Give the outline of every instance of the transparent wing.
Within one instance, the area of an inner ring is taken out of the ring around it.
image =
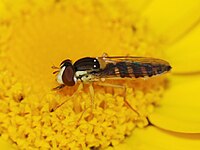
[[[168,65],[170,64],[166,61],[161,59],[149,57],[142,57],[126,56],[115,56],[113,57],[100,57],[96,58],[100,61],[100,63],[108,64],[106,63],[112,63],[123,62],[121,61],[125,62],[129,62],[132,63],[137,62],[143,64],[147,63],[154,64],[159,64]]]
[[[168,62],[161,59],[146,57],[141,57],[121,56],[117,56],[115,57],[99,57],[97,58],[100,64],[101,68],[98,72],[94,72],[93,74],[94,78],[113,78],[120,77],[122,78],[127,77],[131,78],[148,77],[152,77],[150,76],[161,74],[166,72],[170,70],[172,68],[171,67]]]

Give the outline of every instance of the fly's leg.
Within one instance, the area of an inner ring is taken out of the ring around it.
[[[84,114],[89,108],[91,109],[90,113],[90,117],[89,115],[88,120],[91,120],[93,117],[92,110],[93,112],[94,102],[94,89],[91,83],[89,86],[89,90],[91,102],[89,107],[85,108],[82,112],[80,117],[79,118],[76,123],[76,126],[78,126]],[[70,100],[80,92],[83,88],[83,83],[81,83],[76,91],[71,97],[65,100],[61,103],[50,110],[50,112],[54,112],[55,111],[62,106],[68,101]],[[58,90],[64,87],[65,85],[63,84],[61,85],[60,85],[57,87],[53,88],[53,90]]]
[[[78,93],[83,89],[83,85],[81,83],[78,88],[73,94],[71,97],[65,100],[60,104],[50,110],[52,112],[53,112],[59,108],[63,105],[68,101],[74,97],[76,94],[77,96],[77,92]],[[57,90],[63,88],[63,86],[62,85],[66,86],[63,84],[61,85],[59,86],[53,89],[53,90]]]
[[[126,86],[112,84],[106,83],[97,83],[96,85],[107,87],[119,88],[123,89],[123,99],[125,104],[133,111],[139,116],[140,116],[139,112],[130,105],[130,104],[126,99]]]
[[[67,99],[60,104],[51,109],[50,112],[54,112],[55,111],[68,101],[73,97],[71,97]]]
[[[82,112],[81,115],[77,121],[75,125],[77,128],[84,114],[87,110],[88,109],[91,107],[89,107],[85,108]]]
[[[76,123],[76,128],[78,126],[85,112],[90,108],[90,114],[87,118],[88,121],[92,119],[93,118],[93,114],[92,111],[93,113],[94,103],[94,89],[92,84],[90,84],[89,87],[90,98],[91,102],[90,101],[90,106],[85,108],[82,112],[80,117],[79,118]]]
[[[89,86],[90,98],[91,98],[90,109],[90,114],[88,118],[86,119],[88,120],[92,120],[93,116],[94,117],[93,113],[94,103],[94,97],[95,95],[94,90],[92,82]]]
[[[65,85],[63,84],[60,85],[52,89],[53,90],[59,90],[65,87]]]
[[[91,101],[90,108],[91,106],[91,112],[92,112],[94,105],[94,89],[92,84],[90,84],[89,87],[89,89]]]

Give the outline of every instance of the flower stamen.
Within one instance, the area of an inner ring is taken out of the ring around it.
[[[161,97],[165,88],[165,84],[166,77],[160,76],[146,80],[138,79],[134,81],[132,80],[106,81],[106,84],[119,85],[114,87],[94,85],[95,93],[91,101],[91,96],[88,85],[84,85],[84,88],[76,86],[72,87],[65,87],[59,86],[52,90],[56,85],[55,78],[51,72],[51,64],[57,64],[62,60],[70,58],[76,60],[85,56],[92,56],[96,57],[100,56],[105,49],[108,54],[121,56],[130,55],[159,57],[161,52],[156,50],[160,48],[159,39],[152,34],[149,30],[146,21],[140,17],[138,13],[132,13],[120,4],[124,2],[111,6],[109,1],[78,1],[67,1],[41,3],[41,1],[28,1],[23,7],[17,3],[5,8],[9,8],[6,12],[9,21],[8,25],[2,27],[0,23],[0,29],[7,36],[2,36],[0,48],[1,52],[0,75],[0,131],[2,138],[10,142],[19,149],[76,149],[105,148],[111,145],[115,146],[124,140],[137,127],[143,128],[148,125],[147,117],[160,103]],[[92,113],[88,110],[93,104]],[[60,69],[53,65],[52,69]]]

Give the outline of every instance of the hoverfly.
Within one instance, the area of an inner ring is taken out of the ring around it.
[[[71,60],[69,59],[64,60],[60,65],[60,66],[59,70],[58,70],[53,73],[58,73],[57,76],[57,81],[60,85],[54,89],[58,89],[61,88],[65,86],[73,86],[79,81],[83,82],[83,83],[99,81],[103,81],[108,78],[145,78],[163,74],[171,70],[171,68],[170,64],[166,61],[161,59],[146,57],[142,57],[122,56],[118,56],[110,57],[106,54],[105,54],[101,57],[86,57],[79,59],[78,59],[73,65]]]
[[[170,71],[172,69],[171,68],[170,64],[166,61],[161,59],[146,57],[119,56],[110,57],[106,54],[102,54],[104,55],[101,57],[86,57],[79,59],[74,63],[69,59],[64,60],[60,65],[60,68],[56,67],[52,67],[57,69],[59,69],[53,73],[57,73],[57,81],[60,85],[58,87],[54,88],[54,90],[63,88],[65,86],[73,86],[78,82],[86,83],[90,83],[99,81],[103,81],[106,79],[111,79],[134,78],[145,78],[152,77],[154,76],[163,74]],[[134,111],[138,114],[136,110],[132,108],[128,102],[124,99],[125,103]]]

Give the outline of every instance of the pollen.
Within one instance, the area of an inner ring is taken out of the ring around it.
[[[105,1],[94,1],[90,0],[86,2],[81,0],[75,1],[68,0],[47,2],[44,0],[36,2],[26,0],[22,0],[22,4],[13,2],[12,6],[7,2],[1,2],[3,14],[5,14],[0,21],[0,30],[3,36],[0,36],[0,122],[0,131],[1,137],[8,141],[17,149],[85,149],[114,147],[122,142],[133,132],[135,128],[143,128],[149,125],[148,116],[153,112],[155,107],[159,106],[162,95],[166,87],[166,77],[162,76],[146,79],[110,81],[107,83],[115,85],[122,85],[127,88],[125,94],[123,89],[98,85],[98,83],[94,83],[93,88],[94,92],[93,97],[94,102],[91,106],[91,93],[89,89],[89,85],[78,84],[73,87],[66,87],[58,91],[52,91],[57,85],[56,78],[52,73],[51,66],[59,64],[64,59],[70,59],[74,60],[84,57],[91,56],[96,57],[100,56],[105,52],[111,55],[127,55],[150,56],[158,57],[162,55],[158,49],[162,46],[159,43],[159,38],[149,31],[146,21],[139,14],[128,8],[127,4],[122,1],[115,4],[111,0]],[[130,106],[137,111],[133,111]],[[128,101],[129,105],[124,100]]]

